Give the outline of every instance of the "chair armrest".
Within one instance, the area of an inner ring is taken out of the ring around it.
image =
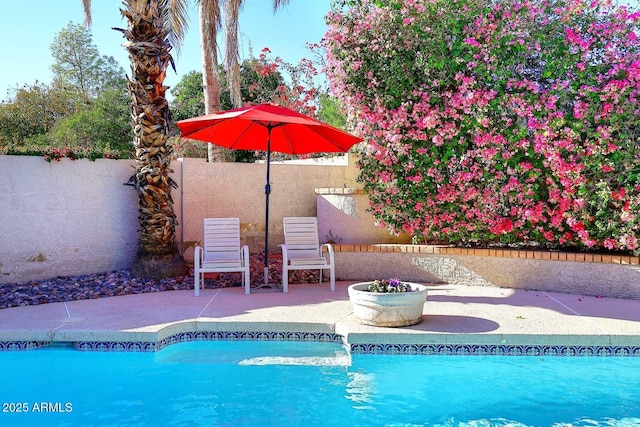
[[[333,265],[334,263],[334,251],[332,246],[330,243],[326,243],[326,244],[321,245],[321,254],[323,248],[326,248],[329,254],[330,264]]]
[[[244,245],[241,250],[241,253],[243,264],[244,265],[246,266],[249,261],[249,250],[248,245]]]
[[[202,249],[199,245],[194,248],[194,270],[202,265],[202,258],[203,254]]]
[[[281,247],[282,253],[283,266],[287,266],[288,264],[288,255],[287,248],[286,244],[280,244],[279,246]]]

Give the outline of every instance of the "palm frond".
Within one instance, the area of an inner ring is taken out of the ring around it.
[[[214,26],[217,31],[222,27],[222,19],[220,3],[224,3],[224,0],[198,0],[200,15],[199,19],[208,21],[210,26]]]
[[[217,65],[217,51],[218,47],[217,42],[217,35],[222,26],[222,19],[220,6],[218,0],[199,0],[198,3],[199,11],[200,31],[201,43],[206,51],[210,59],[214,57]]]
[[[278,9],[289,4],[290,0],[273,0],[273,9],[274,13],[277,12]]]
[[[168,33],[168,39],[170,44],[179,53],[183,43],[189,22],[188,12],[187,8],[188,0],[166,0],[165,16],[164,18]]]

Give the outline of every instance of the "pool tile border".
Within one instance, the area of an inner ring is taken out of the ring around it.
[[[587,356],[610,357],[640,357],[640,346],[568,346],[546,345],[488,345],[476,344],[472,345],[456,344],[375,344],[358,343],[349,345],[351,354],[375,354],[398,355],[472,355],[485,356],[489,355],[504,356]]]
[[[0,351],[15,351],[34,350],[39,348],[48,347],[50,344],[50,342],[42,341],[0,341]]]
[[[346,343],[343,336],[331,333],[303,332],[241,332],[201,331],[174,334],[158,342],[86,341],[71,343],[77,351],[103,351],[154,352],[176,343],[199,341],[290,341],[333,342],[347,345],[351,354],[412,355],[444,355],[449,356],[466,355],[489,356],[548,356],[583,357],[587,356],[604,357],[640,357],[640,346],[570,346],[544,345],[438,344],[402,344],[358,343],[352,344]],[[37,341],[9,341],[0,343],[0,351],[24,351],[47,347],[54,343]]]
[[[232,341],[298,341],[321,342],[330,342],[343,343],[343,336],[329,333],[307,332],[275,332],[253,331],[232,332],[218,331],[199,331],[197,332],[185,332],[172,335],[157,342],[121,342],[87,341],[74,343],[74,347],[80,351],[123,351],[146,352],[158,351],[168,346],[179,343],[197,341],[215,341],[219,340]]]

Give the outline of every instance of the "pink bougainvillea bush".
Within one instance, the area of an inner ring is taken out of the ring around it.
[[[347,108],[349,119],[368,144],[362,150],[360,179],[370,196],[372,214],[392,232],[405,231],[421,242],[445,241],[462,244],[532,244],[543,247],[609,250],[639,253],[640,215],[640,49],[639,14],[603,1],[559,0],[510,1],[470,0],[354,0],[335,2],[327,18],[330,28],[324,39],[330,88]]]

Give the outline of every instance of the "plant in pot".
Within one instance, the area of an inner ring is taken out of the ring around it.
[[[348,290],[355,318],[361,323],[368,325],[386,327],[396,327],[413,325],[422,321],[422,315],[423,307],[427,297],[427,286],[419,284],[401,281],[397,279],[380,279],[369,282],[364,282],[351,285]]]

